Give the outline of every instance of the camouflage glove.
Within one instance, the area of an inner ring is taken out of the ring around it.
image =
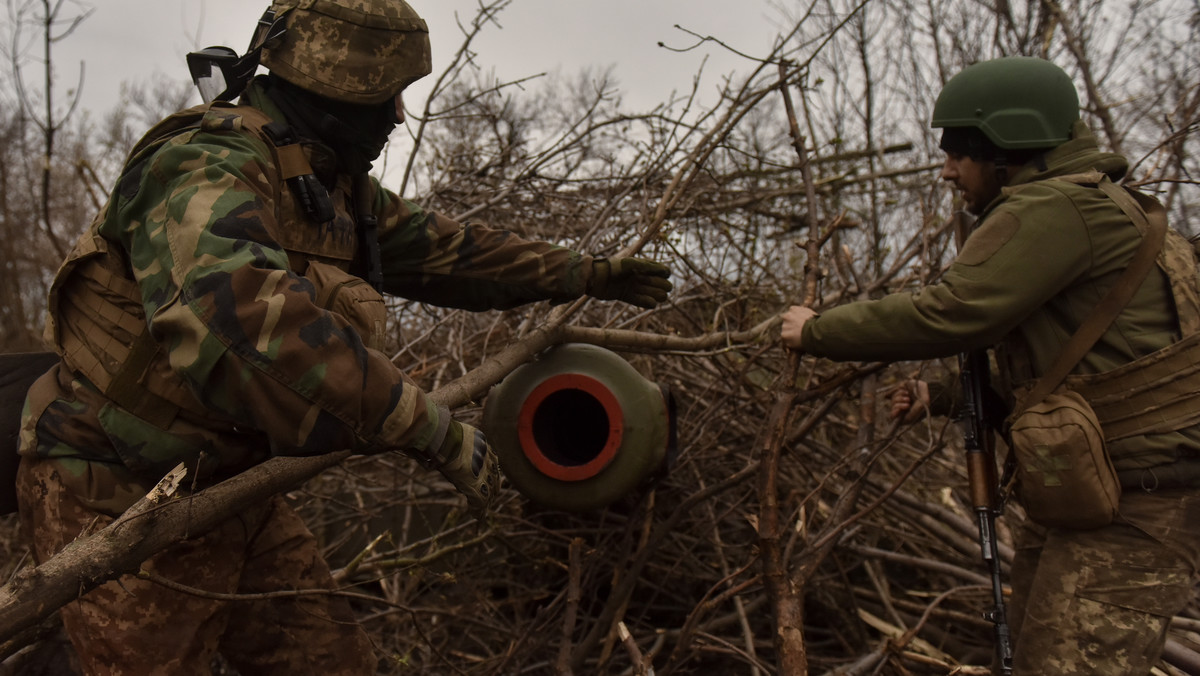
[[[596,298],[607,300],[619,300],[644,308],[651,309],[667,299],[667,294],[673,287],[669,280],[670,270],[667,266],[645,259],[630,257],[608,259],[598,258],[593,261],[592,274],[587,293]]]
[[[498,491],[499,475],[497,459],[481,431],[471,426],[451,419],[437,455],[443,459],[438,471],[465,495],[472,510],[478,514],[486,513]],[[443,410],[443,415],[449,414]]]

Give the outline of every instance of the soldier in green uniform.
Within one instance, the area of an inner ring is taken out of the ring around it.
[[[251,80],[236,104],[217,101],[178,113],[151,129],[133,150],[108,202],[66,260],[51,287],[47,336],[62,360],[30,389],[23,421],[18,491],[22,524],[42,562],[81,535],[105,526],[181,462],[189,473],[183,485],[209,485],[275,455],[402,451],[445,476],[476,509],[487,509],[497,487],[495,458],[481,432],[451,417],[383,354],[384,293],[469,310],[501,309],[541,300],[566,301],[588,295],[650,308],[663,301],[671,287],[666,266],[638,258],[601,259],[478,224],[462,225],[389,192],[367,173],[403,114],[401,92],[432,70],[427,25],[404,0],[275,0],[256,35],[268,73]],[[202,674],[218,651],[244,674],[370,674],[377,669],[372,647],[343,598],[321,594],[234,603],[180,593],[129,575],[84,595],[61,610],[64,624],[88,674]],[[313,537],[293,511],[278,497],[153,558],[142,566],[153,574],[219,595],[330,588],[333,583]]]
[[[942,129],[943,179],[952,183],[978,222],[939,282],[916,293],[901,293],[823,311],[795,306],[783,314],[782,339],[787,347],[834,360],[914,360],[945,357],[994,345],[1002,390],[1013,392],[1044,373],[1130,261],[1143,238],[1132,220],[1099,186],[1104,180],[1119,181],[1129,168],[1124,157],[1101,151],[1079,114],[1077,93],[1067,73],[1047,61],[1022,56],[977,63],[949,80],[936,101],[932,126]],[[1191,599],[1200,553],[1200,381],[1195,364],[1200,319],[1200,294],[1193,248],[1183,237],[1169,230],[1157,263],[1109,328],[1075,367],[1069,379],[1088,400],[1098,382],[1128,387],[1129,395],[1105,404],[1092,400],[1123,489],[1115,521],[1099,528],[1043,527],[1029,520],[1019,527],[1008,616],[1014,636],[1013,674],[1146,675],[1161,655],[1169,621]],[[1169,403],[1154,382],[1176,380]]]

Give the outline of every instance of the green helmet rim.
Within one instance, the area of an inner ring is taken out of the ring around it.
[[[948,80],[934,105],[931,128],[971,127],[979,129],[997,147],[1004,149],[1031,149],[1056,147],[1070,139],[1073,125],[1080,119],[1078,94],[1069,75],[1050,61],[1033,57],[1006,57],[972,64]]]

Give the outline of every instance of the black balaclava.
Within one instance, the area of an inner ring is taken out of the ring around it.
[[[390,98],[383,103],[372,105],[351,104],[334,100],[312,93],[272,74],[268,81],[268,94],[288,118],[289,122],[303,135],[313,137],[331,148],[337,157],[339,169],[346,174],[365,173],[370,170],[372,162],[380,155],[391,133],[398,123],[395,111],[394,99]]]

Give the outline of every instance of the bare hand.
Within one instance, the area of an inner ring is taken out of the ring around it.
[[[928,414],[930,400],[929,387],[928,383],[922,380],[910,380],[903,381],[892,393],[890,415],[892,419],[902,418],[903,422],[910,423],[921,419]]]
[[[801,350],[802,333],[805,323],[818,314],[810,308],[802,306],[792,306],[782,315],[781,338],[785,346],[790,349]]]

